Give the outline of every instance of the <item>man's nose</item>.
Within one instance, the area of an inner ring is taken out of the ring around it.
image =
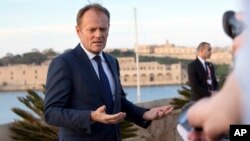
[[[102,32],[100,30],[96,30],[95,35],[95,37],[99,37],[98,38],[102,36]]]

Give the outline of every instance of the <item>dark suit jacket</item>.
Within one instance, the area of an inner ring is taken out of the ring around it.
[[[207,87],[209,87],[207,83],[207,74],[202,64],[198,58],[195,59],[195,60],[188,65],[188,77],[191,88],[192,89],[191,100],[196,101],[200,99],[201,98],[210,96],[211,94],[208,90],[209,88]],[[214,66],[210,63],[208,61],[208,66],[211,72],[212,82],[213,86],[213,90],[218,90],[218,83],[215,76]]]
[[[76,48],[53,59],[49,67],[46,86],[45,105],[44,104],[45,117],[46,123],[59,127],[59,141],[120,141],[120,130],[118,124],[109,125],[96,122],[91,124],[90,117],[90,112],[105,104],[102,96],[98,77],[89,59],[79,44]],[[138,107],[127,100],[124,96],[125,95],[120,82],[119,75],[119,65],[117,60],[111,56],[104,53],[105,58],[114,78],[115,84],[115,94],[114,107],[112,113],[117,113],[121,111],[127,113],[126,119],[133,122],[138,125],[145,128],[150,125],[150,121],[145,121],[142,117],[144,113],[147,109]]]

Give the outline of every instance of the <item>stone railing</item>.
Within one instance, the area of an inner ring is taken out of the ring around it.
[[[126,139],[123,141],[183,141],[177,132],[176,127],[177,118],[179,114],[179,112],[177,111],[173,111],[170,115],[163,119],[155,121],[154,120],[148,129],[141,128],[135,125],[139,130],[137,132],[137,137]],[[159,100],[147,102],[139,103],[138,105],[143,107],[150,108],[158,106],[168,105],[170,101],[170,99],[162,99],[164,100]],[[10,134],[9,125],[7,124],[3,125],[0,125],[0,140],[3,141],[15,141],[11,139]]]

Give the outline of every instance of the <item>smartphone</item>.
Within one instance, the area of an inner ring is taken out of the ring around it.
[[[184,141],[188,141],[188,133],[194,130],[197,131],[202,131],[202,129],[200,128],[193,127],[189,124],[187,114],[188,109],[194,104],[194,102],[190,102],[186,104],[185,104],[182,109],[181,111],[178,119],[177,130],[180,135]]]

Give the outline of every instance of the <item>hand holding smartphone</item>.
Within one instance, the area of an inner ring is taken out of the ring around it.
[[[183,107],[181,111],[178,119],[177,130],[180,135],[184,141],[189,141],[188,138],[189,131],[190,132],[194,130],[198,132],[202,131],[202,128],[200,128],[192,127],[188,122],[187,112],[190,107],[194,104],[194,102],[190,102],[185,105]]]

